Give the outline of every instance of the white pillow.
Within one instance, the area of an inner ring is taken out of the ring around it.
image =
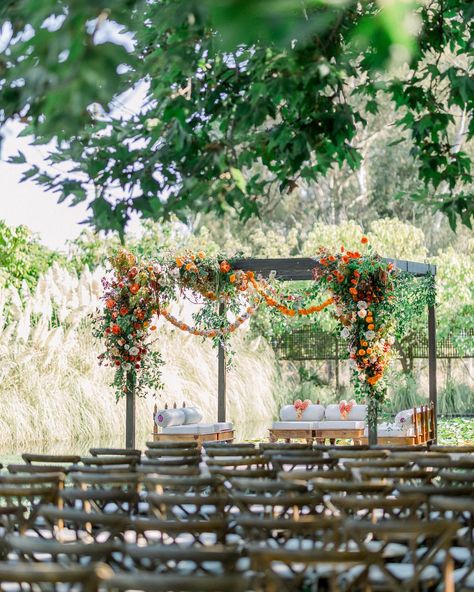
[[[326,407],[325,412],[325,419],[327,420],[334,421],[341,420],[341,415],[339,409],[339,405],[337,404],[331,404]]]
[[[324,413],[324,406],[317,404],[308,405],[307,409],[302,413],[301,420],[306,421],[319,421],[323,419]],[[286,405],[281,408],[280,413],[280,419],[283,421],[297,421],[297,415],[296,410],[293,405]]]
[[[160,428],[169,427],[183,425],[185,422],[185,416],[184,409],[172,409],[160,410],[156,413],[155,418],[155,422]]]
[[[347,419],[352,420],[358,421],[362,421],[366,419],[367,411],[367,405],[357,404],[352,407],[351,411],[347,414]]]
[[[394,420],[396,424],[403,428],[407,428],[409,426],[413,425],[413,408],[409,408],[411,409],[406,409],[401,411],[397,413]],[[417,412],[420,412],[422,410],[419,408],[417,408]]]
[[[201,422],[203,418],[202,413],[195,407],[186,407],[182,409],[185,416],[184,425],[197,424]]]
[[[367,410],[367,406],[358,404],[354,405],[350,411],[345,418],[342,417],[339,408],[339,404],[331,404],[326,407],[325,414],[325,419],[331,421],[335,421],[347,419],[353,421],[362,421],[366,419]]]

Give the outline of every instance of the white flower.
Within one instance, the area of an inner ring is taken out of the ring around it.
[[[129,344],[125,344],[124,347],[125,350],[129,350],[130,348]]]
[[[344,338],[348,338],[350,336],[350,332],[348,328],[346,327],[344,327],[341,332],[341,337]]]
[[[365,334],[365,339],[367,340],[371,340],[375,338],[376,334],[374,331],[366,331]]]
[[[352,354],[355,354],[357,352],[357,348],[356,347],[352,347],[350,350],[351,355]]]
[[[169,271],[170,275],[171,275],[176,278],[180,276],[180,272],[179,268],[175,267]]]
[[[395,337],[390,335],[390,336],[387,337],[387,343],[391,345],[393,345],[395,342]]]
[[[367,302],[361,300],[357,302],[357,307],[360,309],[366,309],[368,306]]]
[[[369,359],[371,363],[375,363],[377,360],[377,355],[375,354],[371,354],[369,357]]]
[[[367,312],[366,310],[362,308],[357,313],[357,315],[361,318],[365,318],[367,316]]]
[[[343,311],[341,307],[337,306],[336,308],[335,306],[335,312],[337,316],[341,316],[343,313]]]
[[[383,338],[382,337],[379,341],[382,346],[385,344],[385,339]]]
[[[124,364],[123,365],[123,369],[127,371],[132,369],[132,365],[130,363],[126,363]]]
[[[149,118],[151,119],[147,119],[145,123],[145,126],[148,131],[150,131],[158,125],[160,121],[158,118]]]
[[[139,353],[139,349],[135,346],[134,346],[130,348],[129,353],[129,354],[133,356],[137,356]]]

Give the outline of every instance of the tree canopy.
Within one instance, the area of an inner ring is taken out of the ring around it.
[[[274,194],[280,201],[306,184],[321,180],[337,168],[358,169],[364,156],[358,136],[389,98],[394,104],[394,142],[408,140],[420,185],[409,196],[444,212],[454,228],[458,217],[469,227],[474,213],[471,161],[464,148],[474,134],[474,87],[471,74],[474,5],[458,0],[407,3],[397,2],[282,2],[272,3],[231,0],[224,2],[181,0],[157,0],[144,3],[131,0],[88,3],[45,1],[8,2],[2,9],[10,31],[0,62],[3,71],[0,95],[2,121],[18,116],[28,124],[23,134],[32,134],[38,143],[55,142],[49,158],[54,172],[33,167],[25,174],[72,204],[88,199],[96,229],[123,231],[132,213],[137,210],[144,218],[167,219],[173,214],[186,221],[193,212],[237,213],[243,220],[259,213]],[[13,162],[24,163],[26,158],[20,153]]]

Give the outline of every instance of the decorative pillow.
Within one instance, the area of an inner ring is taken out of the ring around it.
[[[311,404],[304,410],[301,416],[301,420],[308,421],[319,421],[323,419],[324,413],[324,406],[316,404]],[[294,405],[286,405],[281,408],[280,413],[280,419],[283,421],[298,421],[297,412]]]
[[[325,414],[325,419],[331,421],[337,421],[345,419],[353,421],[362,421],[366,419],[367,407],[366,405],[362,405],[356,404],[352,406],[352,407],[345,417],[342,418],[339,404],[331,404],[326,407]]]
[[[182,425],[185,423],[185,416],[184,409],[167,409],[157,411],[155,418],[155,422],[158,426],[163,428]]]
[[[406,409],[401,411],[397,413],[394,420],[397,425],[404,429],[408,429],[410,427],[414,424],[413,417],[413,408],[409,408],[411,409]],[[421,409],[417,407],[417,411],[421,411]]]
[[[201,422],[203,418],[202,413],[195,407],[186,407],[182,409],[185,416],[184,424],[186,425],[193,424],[197,424]]]
[[[362,421],[366,419],[367,411],[367,405],[359,404],[355,404],[349,412],[346,419],[358,421]]]
[[[326,420],[335,421],[341,420],[341,416],[338,404],[331,404],[326,407],[325,412],[325,418]]]

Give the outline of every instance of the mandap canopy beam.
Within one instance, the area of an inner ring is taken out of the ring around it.
[[[235,259],[231,261],[233,268],[245,271],[252,271],[265,277],[274,274],[279,281],[301,281],[313,279],[313,269],[319,266],[318,260],[311,258],[278,258],[272,259],[247,258],[243,259]],[[437,392],[436,369],[436,330],[435,307],[429,305],[428,310],[429,369],[429,399],[434,408],[435,432],[435,440],[437,436]],[[225,364],[225,353],[223,348],[220,344],[218,355],[218,421],[226,421],[226,387]],[[428,264],[395,259],[385,258],[385,261],[393,263],[396,268],[417,277],[422,277],[429,274],[436,275],[436,266]],[[219,311],[224,312],[222,305]]]

